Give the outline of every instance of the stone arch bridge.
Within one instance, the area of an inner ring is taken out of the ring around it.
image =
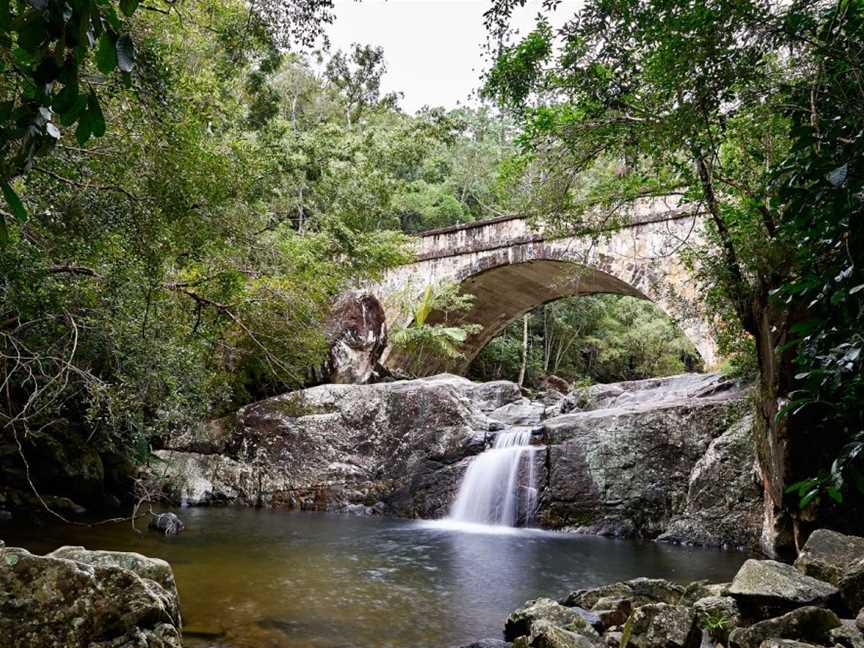
[[[391,270],[373,290],[385,307],[388,323],[410,324],[410,314],[427,287],[455,281],[462,291],[476,296],[472,309],[455,321],[479,323],[483,330],[469,337],[462,349],[466,357],[456,362],[431,362],[424,373],[430,374],[445,370],[461,374],[485,345],[515,319],[542,304],[569,296],[611,293],[648,299],[673,318],[693,343],[708,368],[717,365],[716,344],[699,302],[699,289],[684,266],[681,251],[688,245],[704,241],[701,215],[691,210],[680,209],[667,198],[639,202],[623,217],[627,225],[590,235],[570,234],[534,225],[522,217],[510,216],[423,232],[417,240],[415,262]],[[387,366],[398,367],[406,361],[396,350],[388,349],[382,359]],[[431,314],[429,322],[443,321],[441,314]]]

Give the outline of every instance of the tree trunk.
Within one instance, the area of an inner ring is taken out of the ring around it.
[[[523,332],[522,355],[522,362],[518,379],[518,384],[521,388],[524,382],[527,367],[528,357],[528,344],[529,322],[530,314],[526,313],[523,317]]]

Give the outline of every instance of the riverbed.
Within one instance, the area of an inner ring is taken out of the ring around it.
[[[134,551],[168,560],[174,569],[183,611],[185,645],[192,647],[248,648],[353,647],[445,648],[485,637],[500,638],[507,614],[525,601],[538,596],[562,597],[572,590],[639,576],[660,577],[682,582],[700,579],[728,581],[748,555],[742,553],[695,549],[648,542],[615,540],[534,530],[498,529],[401,520],[233,508],[191,508],[178,511],[187,529],[178,537],[165,537],[153,531],[134,532],[130,523],[78,528],[57,524],[0,527],[0,537],[9,545],[23,546],[36,553],[45,553],[67,543],[89,548]]]

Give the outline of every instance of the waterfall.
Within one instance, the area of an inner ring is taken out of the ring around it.
[[[534,456],[537,448],[530,445],[531,435],[530,428],[498,433],[492,448],[475,457],[468,467],[450,512],[449,519],[454,521],[490,525],[515,526],[519,520],[521,507],[523,518],[530,517],[536,505],[536,497]]]

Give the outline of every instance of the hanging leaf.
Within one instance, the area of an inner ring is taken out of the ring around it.
[[[105,134],[106,126],[104,116],[96,94],[92,89],[88,95],[87,108],[87,114],[91,132],[96,137],[101,137]]]
[[[123,14],[128,17],[132,16],[137,9],[140,3],[140,0],[120,0],[119,6]]]
[[[99,39],[98,46],[96,53],[96,61],[98,69],[104,74],[110,74],[118,65],[118,52],[115,43],[115,37],[109,32],[104,32]]]
[[[116,41],[116,58],[120,71],[128,74],[134,67],[136,54],[134,44],[129,34],[124,34]]]
[[[3,195],[12,213],[19,222],[23,222],[27,220],[28,214],[20,198],[11,186],[7,183],[3,183],[1,186]]]

